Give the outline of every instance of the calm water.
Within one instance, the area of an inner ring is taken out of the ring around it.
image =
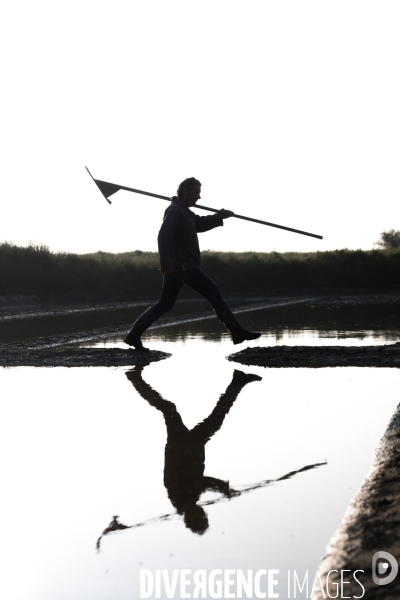
[[[148,346],[171,352],[172,358],[140,369],[110,368],[49,369],[19,368],[0,370],[1,400],[2,511],[1,560],[3,574],[0,585],[0,597],[11,600],[127,600],[139,598],[139,569],[192,569],[279,569],[280,598],[286,598],[286,570],[315,573],[347,506],[370,469],[374,451],[400,399],[400,374],[398,369],[350,368],[306,369],[268,369],[232,364],[224,358],[235,349],[211,320],[153,330],[148,337]],[[265,311],[243,314],[243,321],[250,327],[260,326],[264,330],[263,344],[381,343],[400,339],[396,322],[385,329],[332,327],[290,326],[273,325]],[[103,536],[97,553],[96,542],[115,514],[123,525],[142,525]],[[263,378],[244,385],[243,376],[237,375],[231,385],[235,370]],[[205,425],[190,436],[181,423],[191,430],[211,414]],[[182,481],[190,481],[192,493],[182,488]],[[201,461],[203,447],[205,451],[204,480]],[[105,345],[123,345],[117,340],[109,340]],[[170,446],[164,454],[168,427]],[[292,477],[275,481],[292,472]]]

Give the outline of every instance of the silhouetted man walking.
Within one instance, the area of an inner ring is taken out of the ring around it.
[[[173,197],[170,205],[165,212],[163,221],[158,237],[161,273],[163,274],[163,285],[159,301],[140,316],[135,323],[124,341],[139,350],[146,350],[140,339],[145,330],[149,327],[162,315],[171,310],[183,285],[186,284],[205,298],[213,307],[219,320],[221,320],[231,334],[233,343],[238,344],[246,340],[257,339],[262,334],[245,330],[239,323],[224,300],[218,287],[213,281],[206,276],[200,268],[200,251],[197,233],[204,232],[223,225],[223,220],[232,216],[234,212],[223,209],[214,215],[206,216],[198,216],[189,209],[200,199],[201,185],[197,179],[190,178],[183,181],[179,186],[177,191],[178,197]]]

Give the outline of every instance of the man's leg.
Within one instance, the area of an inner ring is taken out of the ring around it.
[[[219,320],[221,320],[230,333],[234,344],[239,344],[246,340],[251,340],[259,338],[261,334],[257,332],[252,332],[245,329],[241,326],[232,312],[228,305],[223,299],[219,287],[198,268],[184,271],[179,274],[179,279],[207,299],[213,307]]]
[[[221,427],[226,416],[233,405],[242,389],[249,383],[263,380],[260,376],[253,374],[248,374],[236,369],[233,374],[232,380],[224,393],[220,396],[219,400],[210,415],[194,427],[190,432],[190,436],[199,443],[206,444],[210,439]]]
[[[141,339],[141,335],[163,314],[171,310],[174,305],[180,290],[184,284],[183,282],[171,276],[164,276],[163,281],[163,285],[159,301],[154,305],[145,311],[135,322],[131,330],[125,338],[124,342],[131,346],[143,351],[147,350],[143,345]]]
[[[133,369],[125,373],[126,377],[132,384],[141,397],[163,414],[167,428],[168,438],[170,442],[178,443],[189,434],[189,429],[185,426],[179,413],[178,412],[174,403],[164,399],[159,393],[143,380],[142,373],[144,366],[138,365]]]

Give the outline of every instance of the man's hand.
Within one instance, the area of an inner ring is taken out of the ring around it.
[[[222,219],[225,219],[233,216],[234,214],[234,212],[229,210],[224,209],[220,209],[218,212]]]
[[[167,276],[171,275],[173,271],[173,269],[162,269],[161,267],[160,272],[161,270],[162,275]]]

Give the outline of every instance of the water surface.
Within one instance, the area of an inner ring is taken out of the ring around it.
[[[204,474],[216,489],[203,493],[197,503],[205,515],[202,534],[195,532],[176,511],[176,492],[165,486],[166,418],[159,406],[168,401],[189,430],[209,416],[233,379],[235,366],[224,358],[235,349],[217,324],[210,320],[156,329],[148,333],[148,346],[172,353],[172,358],[134,370],[136,386],[127,377],[125,368],[55,368],[51,369],[17,368],[0,370],[2,469],[2,570],[1,597],[19,600],[121,600],[139,598],[139,569],[256,569],[279,569],[283,582],[287,569],[316,572],[330,539],[350,502],[369,470],[374,450],[400,400],[400,371],[382,368],[272,369],[241,367],[237,370],[263,378],[245,385],[236,398],[220,406],[226,413],[205,445]],[[389,329],[313,328],[309,325],[272,328],[270,316],[260,311],[243,315],[244,324],[264,331],[263,343],[350,343],[380,343],[397,338],[399,331],[392,324]],[[95,544],[115,514],[124,525],[143,525],[103,536],[98,553]],[[113,339],[101,344],[122,345],[120,340]]]

